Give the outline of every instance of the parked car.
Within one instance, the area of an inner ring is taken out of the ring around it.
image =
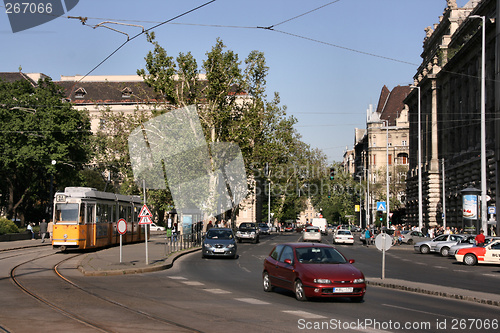
[[[366,291],[365,277],[362,272],[352,265],[354,260],[348,260],[337,250],[333,246],[324,244],[298,243],[277,244],[264,261],[262,277],[264,291],[269,292],[278,287],[293,291],[297,300],[304,301],[309,298],[322,297],[348,297],[355,302],[362,302]]]
[[[474,239],[476,235],[464,235],[464,236],[461,240],[457,241],[453,241],[441,242],[440,243],[436,245],[436,249],[435,252],[440,253],[442,257],[446,257],[449,255],[449,251],[452,246],[459,244],[473,244],[475,243]]]
[[[259,232],[256,223],[248,222],[240,224],[236,233],[236,237],[240,243],[244,240],[249,240],[253,242],[254,243],[258,243],[259,241]]]
[[[309,226],[304,229],[302,236],[303,241],[306,242],[321,242],[321,231],[319,227],[313,226]]]
[[[423,254],[425,254],[436,251],[436,246],[441,242],[451,241],[455,241],[456,242],[461,240],[464,236],[465,235],[449,234],[444,234],[429,240],[424,241],[416,243],[414,246],[414,250]]]
[[[412,245],[418,242],[427,241],[425,240],[430,240],[430,238],[424,235],[422,232],[413,230],[404,230],[402,231],[401,232],[401,239],[402,243],[405,243],[409,245]]]
[[[265,223],[259,223],[259,233],[265,235],[263,234],[268,235],[270,234],[270,230],[269,226]]]
[[[354,238],[350,230],[343,229],[339,229],[334,232],[332,242],[335,244],[341,244],[339,243],[345,244],[349,244],[353,245],[354,243]]]
[[[475,242],[471,242],[473,243],[461,243],[451,246],[448,252],[448,255],[454,257],[455,255],[458,251],[459,250],[463,248],[470,248],[475,246]],[[495,240],[500,240],[500,237],[486,236],[485,239],[485,245],[487,245],[491,242]]]
[[[150,226],[150,231],[165,231],[165,227],[159,226],[154,223],[151,223]]]
[[[475,247],[460,249],[455,255],[456,260],[463,263],[467,265],[484,264],[500,264],[500,240],[494,240],[487,245],[479,247]]]
[[[206,233],[202,241],[202,258],[219,256],[224,257],[236,258],[237,252],[237,247],[232,229],[228,228],[210,228]]]

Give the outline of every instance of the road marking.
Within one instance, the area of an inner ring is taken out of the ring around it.
[[[437,316],[445,317],[449,317],[449,316],[438,314],[434,312],[430,312],[413,309],[399,306],[387,304],[381,304],[381,305],[394,308],[401,309],[409,311],[411,311],[426,314]]]
[[[181,282],[187,285],[194,286],[199,286],[204,285],[203,283],[195,281],[183,281]]]
[[[177,280],[188,280],[184,277],[178,276],[169,276],[170,279]]]
[[[447,269],[447,267],[439,266],[433,266],[434,268]]]
[[[297,316],[301,318],[310,319],[316,318],[318,319],[327,317],[323,316],[308,312],[299,310],[285,310],[281,312],[291,314]]]
[[[482,274],[482,275],[490,277],[494,277],[499,278],[500,276],[500,275],[496,274]]]
[[[211,293],[216,294],[230,294],[231,292],[225,290],[219,289],[202,289],[204,290]]]
[[[235,300],[236,300],[247,303],[257,305],[265,305],[272,304],[270,303],[253,298],[235,298]]]

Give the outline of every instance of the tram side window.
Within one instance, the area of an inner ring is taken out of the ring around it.
[[[120,204],[119,207],[119,216],[120,220],[121,218],[125,219],[127,218],[126,213],[126,207]]]
[[[127,209],[127,217],[126,221],[131,221],[132,223],[132,211],[130,206],[128,206]]]
[[[76,223],[78,220],[78,206],[80,206],[76,203],[57,203],[56,206],[55,218],[56,222],[72,222]]]
[[[87,204],[86,208],[87,210],[87,218],[86,223],[95,223],[95,217],[94,213],[95,209],[95,205],[93,204]]]

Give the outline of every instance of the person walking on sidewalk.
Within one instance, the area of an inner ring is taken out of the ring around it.
[[[47,230],[48,234],[49,232],[50,242],[52,242],[53,224],[54,224],[52,220],[50,220],[50,222],[48,223]]]
[[[35,238],[34,232],[33,229],[32,223],[28,223],[27,230],[31,232],[31,240],[34,240]]]
[[[48,226],[46,220],[44,219],[42,219],[42,222],[40,224],[40,233],[42,242],[44,244],[47,231]]]

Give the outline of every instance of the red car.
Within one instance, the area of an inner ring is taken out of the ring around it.
[[[472,266],[478,263],[491,264],[500,264],[500,240],[496,240],[491,242],[483,247],[462,248],[456,252],[455,256],[456,260]]]
[[[269,292],[278,287],[294,291],[297,300],[304,301],[308,298],[323,297],[349,297],[352,301],[359,302],[363,300],[366,289],[365,277],[362,272],[352,265],[354,260],[348,260],[337,250],[333,246],[325,244],[299,243],[287,243],[276,245],[264,262],[263,275],[263,285],[264,291]]]

